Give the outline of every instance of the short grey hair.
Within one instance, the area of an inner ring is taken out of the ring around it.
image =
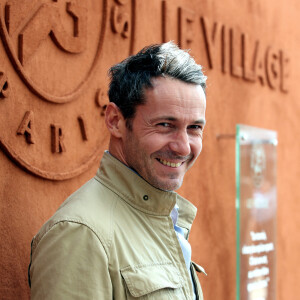
[[[206,87],[206,81],[207,77],[203,74],[202,66],[196,63],[187,50],[182,50],[172,42],[167,43],[151,45],[142,49],[140,52],[111,67],[109,71],[109,75],[111,80],[108,93],[110,102],[116,103],[127,122],[134,117],[137,105],[145,104],[144,93],[144,89],[153,87],[151,79],[156,78],[161,76],[174,78],[185,82],[202,86],[205,93]],[[125,123],[130,127],[130,122]]]

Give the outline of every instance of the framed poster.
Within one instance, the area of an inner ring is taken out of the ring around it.
[[[273,131],[242,125],[237,125],[236,130],[236,205],[237,229],[237,300],[276,300],[276,214],[277,210],[276,187],[276,165],[277,133]]]

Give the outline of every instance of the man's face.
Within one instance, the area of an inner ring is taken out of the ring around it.
[[[176,190],[181,186],[185,173],[194,163],[201,151],[202,147],[202,136],[205,123],[205,116],[206,102],[205,95],[201,86],[187,83],[175,79],[159,77],[152,80],[153,88],[145,90],[145,104],[137,106],[131,129],[126,129],[126,133],[123,141],[123,153],[126,164],[133,169],[150,184],[155,187],[164,190]]]

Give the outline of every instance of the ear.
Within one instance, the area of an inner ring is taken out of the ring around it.
[[[124,133],[124,131],[126,128],[126,122],[120,110],[116,104],[111,102],[109,102],[106,108],[105,117],[105,121],[106,125],[112,136],[116,137],[117,138],[122,138]]]

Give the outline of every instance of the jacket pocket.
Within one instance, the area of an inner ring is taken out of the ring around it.
[[[185,298],[182,289],[182,280],[180,275],[176,268],[170,263],[160,263],[158,264],[131,266],[122,269],[121,273],[125,283],[126,295],[128,300],[137,300],[135,299],[146,300],[181,300]]]

